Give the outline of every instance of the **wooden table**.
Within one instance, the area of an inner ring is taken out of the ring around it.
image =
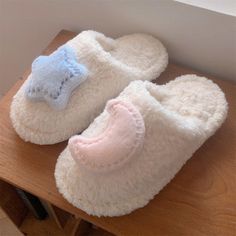
[[[66,142],[55,145],[47,146],[42,146],[26,143],[19,138],[12,127],[9,116],[9,109],[12,98],[27,76],[29,72],[29,70],[12,88],[0,102],[0,178],[11,184],[27,191],[61,208],[111,232],[117,235],[143,235],[141,236],[156,235],[221,235],[225,236],[232,235],[236,235],[236,85],[229,82],[209,77],[217,83],[225,93],[229,106],[229,113],[226,121],[213,137],[208,140],[194,155],[171,182],[147,206],[132,213],[126,216],[121,217],[107,218],[103,217],[99,218],[90,216],[81,210],[74,207],[67,202],[57,191],[54,178],[54,171],[55,163],[59,154],[66,147]],[[167,69],[158,79],[158,83],[162,84],[174,78],[179,75],[190,73],[199,73],[181,66],[170,64]],[[50,44],[44,52],[46,54],[52,52],[59,46],[77,34],[62,30]]]

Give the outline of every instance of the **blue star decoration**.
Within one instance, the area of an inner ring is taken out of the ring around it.
[[[32,75],[27,82],[25,89],[25,94],[27,98],[32,101],[44,101],[51,107],[56,110],[60,110],[65,109],[67,105],[73,90],[77,88],[81,83],[85,81],[87,77],[88,71],[84,65],[78,63],[76,53],[73,48],[67,45],[64,45],[48,56],[40,56],[33,61],[32,66]]]

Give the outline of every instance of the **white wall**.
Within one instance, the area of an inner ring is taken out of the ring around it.
[[[176,1],[184,3],[203,8],[218,12],[220,13],[227,14],[234,16],[236,16],[236,1],[234,0],[176,0]]]
[[[22,74],[25,69],[30,66],[31,62],[61,29],[66,29],[75,31],[79,31],[85,29],[93,29],[114,37],[133,32],[144,32],[152,34],[160,38],[166,46],[170,55],[171,59],[177,62],[214,75],[227,79],[236,80],[236,17],[229,16],[190,6],[170,0],[68,0],[0,0],[0,93],[5,93],[10,87]]]

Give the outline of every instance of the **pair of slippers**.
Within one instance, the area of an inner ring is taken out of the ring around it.
[[[129,35],[114,40],[96,32],[90,31],[85,31],[61,47],[49,56],[42,56],[35,60],[32,66],[32,73],[14,97],[11,108],[11,117],[13,125],[16,131],[24,140],[39,144],[53,144],[70,138],[66,148],[59,157],[56,165],[55,174],[56,183],[60,193],[72,204],[92,215],[101,216],[118,216],[127,214],[138,208],[145,206],[175,175],[193,154],[222,124],[227,114],[227,104],[224,94],[217,85],[203,77],[192,75],[181,76],[161,87],[148,81],[156,79],[166,67],[168,58],[165,48],[158,40],[148,35],[140,34]],[[75,135],[82,131],[82,135]]]

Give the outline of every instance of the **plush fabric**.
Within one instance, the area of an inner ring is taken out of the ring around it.
[[[138,153],[142,147],[145,133],[145,128],[142,116],[136,108],[131,103],[112,100],[108,102],[106,109],[109,113],[109,121],[106,128],[103,133],[102,133],[96,137],[87,139],[86,137],[79,135],[70,138],[68,146],[73,158],[79,165],[96,172],[106,172],[117,169],[126,163]]]
[[[33,61],[32,66],[32,75],[27,84],[25,88],[25,94],[27,98],[31,100],[36,102],[40,101],[44,101],[48,103],[53,109],[64,109],[66,106],[73,90],[83,82],[87,77],[87,69],[82,65],[77,62],[76,53],[74,49],[67,45],[65,45],[56,50],[55,52],[48,56],[40,56]]]
[[[61,110],[54,110],[45,102],[33,102],[26,98],[24,92],[28,82],[32,76],[32,73],[14,97],[11,106],[11,118],[13,126],[22,139],[38,144],[53,144],[68,139],[73,135],[82,132],[104,108],[108,100],[115,97],[133,80],[152,80],[158,77],[162,71],[166,68],[168,61],[168,56],[165,49],[159,40],[149,35],[143,34],[134,34],[121,37],[115,40],[107,37],[100,33],[92,31],[84,31],[74,38],[65,44],[69,46],[76,51],[77,61],[86,67],[89,73],[86,80],[75,89],[65,109]]]
[[[75,162],[68,147],[63,151],[59,157],[56,165],[55,174],[56,184],[60,193],[73,205],[85,211],[89,214],[99,216],[118,216],[127,214],[138,208],[145,206],[175,175],[193,154],[222,124],[227,114],[227,103],[224,95],[218,86],[211,81],[205,78],[194,75],[186,75],[175,79],[165,85],[159,86],[149,82],[137,81],[131,82],[115,100],[130,103],[138,109],[143,118],[145,126],[145,135],[142,149],[120,167],[109,172],[98,172],[86,168],[79,162]],[[84,138],[92,140],[102,134],[106,128],[110,119],[110,115],[105,108],[103,113],[97,117],[91,125],[81,134]],[[110,155],[103,155],[104,160],[110,158]],[[123,143],[117,143],[118,146],[123,147]],[[126,127],[125,122],[122,126]],[[95,156],[93,161],[96,162]]]

